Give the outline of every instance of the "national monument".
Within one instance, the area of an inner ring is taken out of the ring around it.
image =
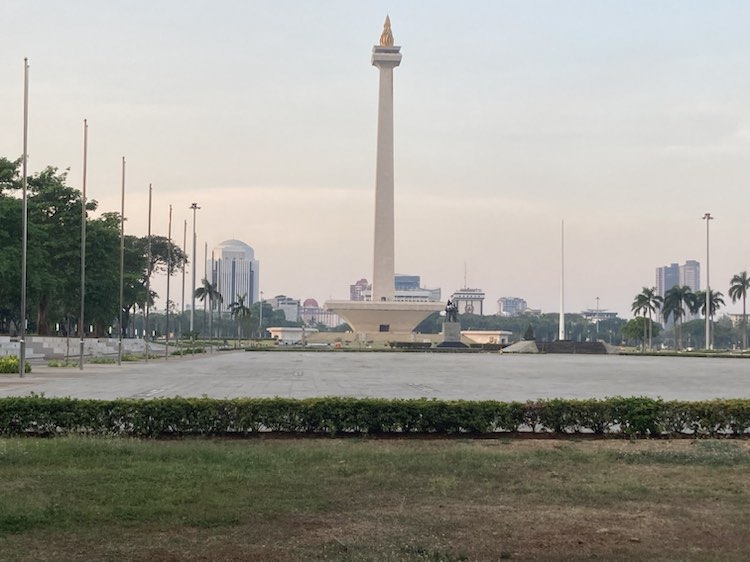
[[[438,302],[396,302],[395,294],[394,177],[393,79],[393,71],[401,62],[400,46],[395,46],[389,17],[386,18],[379,44],[373,47],[371,63],[379,69],[379,83],[375,201],[372,301],[326,301],[325,307],[344,318],[355,332],[371,334],[379,333],[410,334],[418,324],[432,313],[443,309],[444,305]]]

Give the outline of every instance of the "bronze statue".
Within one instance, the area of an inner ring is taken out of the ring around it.
[[[458,306],[453,302],[449,299],[447,302],[445,309],[445,322],[458,322]]]

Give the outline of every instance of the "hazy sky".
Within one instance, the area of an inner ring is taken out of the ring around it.
[[[254,247],[266,298],[281,293],[298,298],[348,298],[348,286],[363,276],[372,280],[372,240],[378,72],[369,62],[387,12],[404,59],[395,74],[396,271],[421,275],[425,286],[442,288],[444,299],[464,284],[464,263],[469,285],[486,291],[485,312],[495,312],[499,296],[523,296],[531,307],[555,312],[559,300],[560,220],[566,223],[566,309],[573,311],[600,306],[630,317],[630,304],[643,285],[653,286],[656,266],[706,257],[705,212],[711,211],[711,284],[726,294],[729,278],[750,265],[746,217],[750,204],[750,3],[738,1],[438,1],[160,1],[4,0],[0,52],[0,155],[15,158],[22,153],[23,57],[30,57],[31,71],[29,154],[32,173],[49,164],[70,169],[70,185],[81,186],[83,118],[89,118],[89,193],[104,211],[120,211],[120,157],[127,157],[126,231],[145,236],[148,183],[154,183],[153,232],[166,235],[169,203],[174,206],[174,234],[179,244],[192,201],[198,202],[199,256],[226,238],[239,238]]]

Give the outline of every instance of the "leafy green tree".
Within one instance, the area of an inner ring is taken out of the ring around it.
[[[674,347],[682,349],[682,324],[687,311],[691,311],[695,309],[695,296],[690,287],[686,286],[675,285],[665,293],[664,301],[662,311],[665,321],[668,322],[670,317],[673,319],[677,336]]]
[[[730,286],[728,294],[732,301],[734,303],[741,299],[743,308],[742,335],[742,345],[743,349],[747,349],[747,322],[746,299],[748,291],[750,288],[750,279],[746,270],[734,275],[730,281]]]
[[[119,297],[119,273],[120,263],[119,256],[120,236],[119,232],[120,224],[119,213],[103,213],[98,219],[87,221],[86,252],[87,256],[86,265],[86,313],[87,323],[91,322],[94,326],[94,332],[96,336],[101,337],[108,335],[108,329],[118,315]]]
[[[647,337],[658,337],[661,328],[659,324],[653,324],[646,316],[640,316],[627,321],[622,327],[621,331],[624,338],[628,341],[644,344],[643,343]]]
[[[15,331],[19,329],[21,316],[20,305],[21,274],[20,276],[21,250],[20,242],[22,229],[22,203],[20,199],[11,196],[11,192],[19,186],[18,169],[19,161],[12,162],[4,158],[0,158],[0,331],[11,331],[11,322]]]
[[[19,162],[0,157],[0,330],[10,330],[10,322],[18,328],[22,317],[28,318],[30,330],[47,335],[55,321],[66,327],[78,319],[80,303],[81,192],[67,185],[67,173],[50,166],[28,178],[27,310],[22,314],[20,307],[21,284],[20,280],[22,224],[22,203],[19,198]],[[86,303],[86,323],[94,323],[97,335],[104,335],[118,314],[119,292],[119,213],[103,213],[98,219],[87,218]],[[124,306],[126,324],[132,310],[155,298],[155,293],[146,295],[145,284],[148,267],[146,252],[147,238],[125,236]],[[169,269],[172,273],[185,265],[186,258],[182,250],[162,236],[152,236],[152,269],[157,272]],[[97,201],[86,201],[87,212],[97,210]]]
[[[660,309],[663,303],[662,297],[656,293],[656,287],[651,288],[643,287],[641,292],[635,298],[632,304],[631,310],[636,314],[641,314],[648,317],[648,324],[644,324],[644,330],[648,329],[648,348],[653,349],[653,339],[652,314]],[[646,335],[646,331],[644,331],[644,337],[642,341],[642,347],[645,351]]]
[[[29,284],[28,288],[29,294],[37,309],[37,332],[41,335],[49,335],[51,318],[70,316],[77,308],[80,301],[80,265],[81,193],[66,184],[67,172],[59,172],[57,168],[48,167],[29,178],[28,218],[29,230],[28,247],[41,250],[44,256],[44,268],[27,268]],[[86,208],[95,209],[97,204],[92,201]]]

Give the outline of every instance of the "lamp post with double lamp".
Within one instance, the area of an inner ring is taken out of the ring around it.
[[[190,322],[190,326],[191,338],[194,331],[195,292],[196,290],[196,268],[197,264],[196,253],[196,211],[201,208],[195,203],[193,203],[189,208],[193,210],[193,232],[192,255],[193,264],[192,265],[192,284],[191,299]]]
[[[709,228],[710,220],[714,219],[708,211],[702,218],[702,219],[706,221],[706,279],[705,302],[705,345],[706,349],[712,349],[711,340],[711,294],[710,281],[709,244]]]

